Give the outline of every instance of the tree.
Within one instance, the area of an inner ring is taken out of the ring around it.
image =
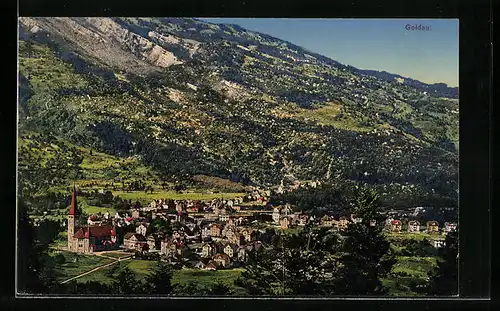
[[[18,235],[19,239],[18,250],[18,291],[28,293],[48,293],[53,292],[57,285],[56,279],[57,273],[54,268],[54,260],[48,254],[48,243],[39,243],[33,227],[29,220],[29,218],[22,200],[20,198],[19,205],[20,215],[18,225]]]
[[[168,295],[172,293],[172,286],[171,281],[173,273],[172,268],[166,263],[161,262],[152,268],[150,275],[146,278],[146,282],[148,289],[148,293],[152,294],[163,295]]]
[[[429,274],[430,281],[429,282],[428,293],[431,295],[458,295],[458,231],[453,231],[448,233],[445,240],[445,246],[439,250],[438,255],[437,267]]]
[[[114,282],[112,287],[116,289],[116,294],[134,294],[142,289],[142,284],[135,277],[134,272],[127,267],[119,272]]]
[[[395,262],[394,256],[390,251],[390,244],[385,238],[382,232],[384,225],[384,218],[379,212],[378,196],[375,191],[365,187],[357,186],[354,192],[354,196],[351,202],[351,207],[356,216],[362,219],[360,223],[351,223],[343,233],[343,244],[341,249],[339,261],[341,266],[338,272],[338,278],[335,282],[334,289],[334,294],[349,295],[378,295],[386,293],[387,289],[383,287],[380,279],[388,274]],[[374,226],[372,221],[375,221]]]
[[[337,236],[326,228],[317,229],[307,226],[296,235],[289,235],[277,234],[271,240],[271,245],[250,253],[249,260],[245,270],[235,284],[244,288],[252,295],[318,295],[326,294],[331,286],[336,271],[336,261],[333,255],[337,245]]]
[[[235,293],[234,292],[228,285],[218,281],[218,282],[211,284],[210,289],[209,287],[208,293],[209,295],[218,296],[229,296]]]

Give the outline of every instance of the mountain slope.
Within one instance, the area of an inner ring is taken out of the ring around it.
[[[20,104],[20,130],[47,133],[117,156],[134,156],[166,178],[191,180],[195,175],[206,175],[269,187],[298,180],[342,181],[348,179],[367,182],[380,190],[387,202],[402,204],[455,204],[457,184],[458,100],[439,97],[405,84],[362,74],[355,69],[275,38],[229,25],[217,25],[189,19],[103,18],[21,18],[19,56],[22,96]]]

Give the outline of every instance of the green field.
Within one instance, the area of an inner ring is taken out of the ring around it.
[[[55,269],[58,273],[57,278],[60,282],[70,278],[78,275],[93,269],[100,266],[113,262],[114,260],[106,258],[93,255],[84,255],[61,251],[62,252],[54,252],[50,254],[54,256],[59,253],[63,255],[65,259],[65,262],[57,265]],[[77,262],[73,262],[76,257]],[[89,274],[92,275],[93,273]]]
[[[144,193],[144,191],[127,192],[121,191],[113,191],[113,196],[119,196],[120,198],[135,201],[143,201],[148,203],[156,199],[163,199],[186,200],[211,200],[217,198],[231,199],[244,196],[246,193],[214,193],[192,192],[187,192],[179,193],[175,191],[159,191],[151,193]]]
[[[116,258],[120,258],[129,257],[127,256],[133,255],[133,253],[119,252],[107,252],[103,255],[110,257]]]
[[[115,273],[111,277],[108,273],[114,266],[107,267],[77,279],[77,282],[84,283],[92,280],[97,281],[108,284],[112,283],[119,270],[123,269],[127,267],[133,271],[138,279],[142,280],[146,277],[149,272],[150,267],[151,268],[158,263],[154,261],[141,260],[133,259],[127,259],[116,264],[118,268]]]
[[[244,269],[240,268],[231,269],[225,270],[217,270],[213,271],[188,268],[184,268],[175,272],[172,280],[172,284],[176,284],[185,285],[190,282],[194,282],[204,286],[209,286],[215,283],[220,282],[227,285],[238,295],[242,295],[245,293],[243,289],[239,287],[234,285],[234,281],[240,276]]]

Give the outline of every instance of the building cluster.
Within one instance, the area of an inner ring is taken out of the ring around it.
[[[398,219],[388,218],[386,221],[386,226],[389,231],[397,233],[403,232],[405,231],[409,233],[419,233],[440,234],[438,233],[446,234],[457,229],[457,223],[445,222],[443,227],[440,227],[439,221],[428,221],[424,224],[422,224],[416,220],[403,221]]]
[[[243,264],[248,260],[250,253],[259,249],[263,245],[258,239],[259,233],[265,232],[259,224],[264,222],[271,226],[284,229],[308,225],[332,227],[342,231],[350,224],[362,221],[353,215],[336,218],[326,215],[317,218],[298,212],[294,212],[289,204],[275,207],[270,210],[254,211],[246,214],[242,205],[243,198],[231,199],[216,199],[206,202],[194,200],[154,200],[146,207],[133,206],[129,214],[112,216],[108,214],[89,216],[85,225],[78,225],[78,210],[76,194],[74,189],[68,217],[68,251],[80,253],[90,253],[102,251],[122,249],[142,254],[156,254],[165,261],[174,262],[190,262],[192,266],[205,269],[216,269]],[[439,233],[440,229],[438,221],[429,221],[424,228],[415,220],[404,223],[399,219],[388,218],[386,226],[391,232],[402,232],[405,225],[407,232],[418,233],[418,232]],[[443,229],[445,233],[456,229],[456,224],[446,222]],[[169,230],[157,227],[155,220],[163,220],[165,224],[169,224]],[[376,225],[375,221],[371,221],[370,225]]]

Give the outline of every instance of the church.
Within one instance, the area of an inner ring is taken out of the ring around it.
[[[115,228],[109,225],[89,225],[79,226],[78,219],[79,213],[77,201],[76,189],[74,188],[72,193],[71,206],[68,215],[68,251],[79,253],[91,253],[105,250],[109,250],[117,248],[117,237]]]

